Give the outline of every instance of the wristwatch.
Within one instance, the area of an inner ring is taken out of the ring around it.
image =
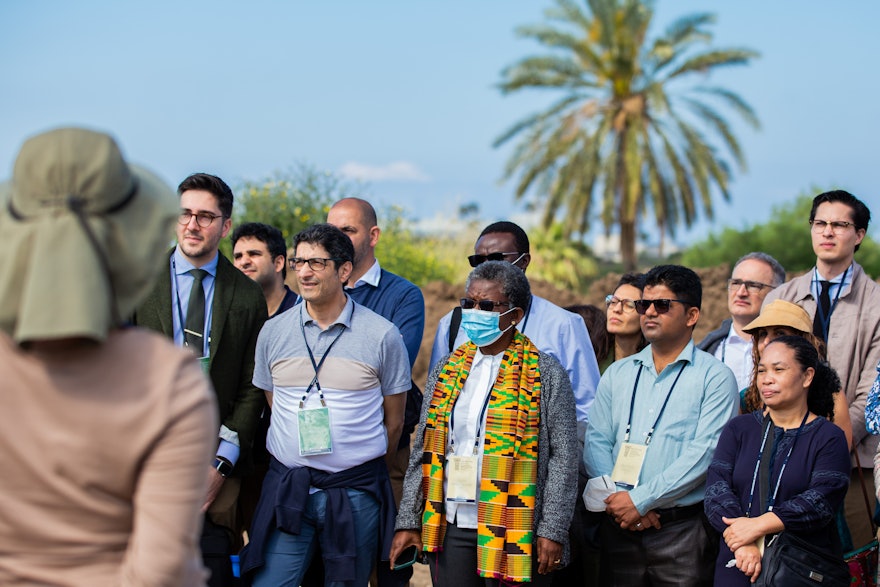
[[[213,463],[213,469],[214,467],[223,478],[227,477],[231,474],[233,469],[233,465],[226,459],[217,455]]]

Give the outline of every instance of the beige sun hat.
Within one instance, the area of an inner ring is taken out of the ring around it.
[[[0,188],[0,229],[6,250],[0,261],[0,327],[17,342],[77,337],[104,340],[109,329],[120,325],[148,292],[166,257],[162,254],[170,244],[179,205],[176,195],[161,179],[146,170],[127,164],[112,136],[80,128],[61,128],[31,137],[23,145],[15,162],[12,180]]]
[[[756,330],[763,327],[778,326],[784,326],[792,328],[801,332],[808,333],[812,332],[812,323],[806,311],[801,307],[793,303],[778,299],[772,301],[762,308],[760,315],[743,329],[747,333],[751,334]]]

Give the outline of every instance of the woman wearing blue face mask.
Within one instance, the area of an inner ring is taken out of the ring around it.
[[[488,261],[475,268],[467,279],[461,326],[471,339],[437,364],[428,378],[426,397],[407,472],[391,552],[391,566],[406,562],[397,556],[413,546],[427,554],[434,586],[478,587],[525,583],[549,585],[553,572],[568,563],[568,530],[576,497],[578,449],[574,398],[567,375],[557,361],[539,350],[516,329],[531,296],[528,282],[522,270],[505,261]]]

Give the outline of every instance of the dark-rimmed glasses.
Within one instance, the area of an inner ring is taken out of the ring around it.
[[[738,291],[740,287],[745,286],[748,292],[752,294],[758,294],[765,288],[775,288],[775,286],[754,281],[732,278],[728,280],[728,291]]]
[[[855,228],[856,224],[846,221],[828,221],[815,219],[810,222],[812,232],[819,234],[824,233],[826,228],[830,225],[834,234],[838,235],[842,234],[851,226]]]
[[[505,260],[505,257],[520,255],[517,259],[512,262],[514,264],[520,260],[526,253],[514,252],[496,252],[483,255],[476,254],[468,256],[468,260],[471,267],[475,267],[487,261],[501,261]]]
[[[203,228],[209,227],[215,219],[223,217],[223,215],[216,215],[206,212],[200,212],[196,213],[186,210],[182,210],[179,215],[178,222],[181,225],[188,225],[194,216],[198,225]]]
[[[647,312],[648,308],[653,305],[657,314],[662,314],[667,313],[670,309],[672,302],[677,302],[686,305],[691,305],[690,303],[684,300],[674,299],[642,299],[633,301],[637,313],[643,315]]]
[[[492,300],[479,300],[479,301],[466,297],[460,299],[460,306],[464,309],[472,309],[477,307],[481,310],[490,312],[495,311],[495,307],[505,306],[511,309],[512,305],[510,302],[496,302]]]
[[[608,294],[605,298],[606,309],[609,309],[613,306],[619,304],[621,305],[621,310],[626,313],[632,313],[636,308],[634,300],[625,299],[621,299],[616,297],[612,294]]]
[[[320,271],[324,269],[329,261],[333,261],[338,262],[342,260],[338,258],[307,258],[292,257],[287,259],[291,268],[296,271],[300,270],[306,263],[312,271]]]

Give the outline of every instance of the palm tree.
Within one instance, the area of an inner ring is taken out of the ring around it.
[[[516,198],[521,200],[531,193],[536,204],[543,204],[543,225],[547,227],[560,218],[566,237],[588,232],[596,192],[601,201],[601,219],[607,233],[619,225],[622,257],[627,270],[636,269],[635,245],[639,222],[652,212],[660,232],[674,236],[677,225],[690,226],[697,216],[698,200],[707,218],[713,218],[712,193],[715,185],[725,200],[729,200],[730,166],[715,144],[709,142],[704,131],[711,133],[743,170],[746,163],[739,143],[717,106],[731,108],[755,129],[760,125],[751,107],[735,93],[719,87],[692,86],[687,80],[707,77],[712,70],[722,66],[747,64],[759,54],[747,49],[708,49],[712,36],[708,29],[715,19],[711,14],[695,14],[678,19],[662,35],[650,41],[647,36],[653,15],[652,2],[635,0],[586,0],[586,11],[573,0],[556,0],[557,6],[546,11],[547,18],[562,26],[542,25],[517,28],[518,35],[535,39],[552,51],[546,55],[527,57],[503,70],[500,88],[506,94],[525,89],[553,90],[561,96],[548,109],[517,122],[494,142],[496,147],[515,137],[520,137],[506,165],[504,179],[517,175]]]

